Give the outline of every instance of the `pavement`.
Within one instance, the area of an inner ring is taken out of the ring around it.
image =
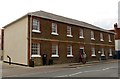
[[[16,65],[12,64],[10,65],[7,63],[2,63],[2,76],[5,77],[11,77],[16,76],[20,74],[31,73],[35,73],[40,72],[38,73],[42,72],[41,73],[45,72],[43,73],[51,72],[60,71],[61,69],[70,68],[74,68],[87,66],[99,64],[104,63],[112,63],[120,61],[115,59],[114,59],[110,59],[108,60],[104,60],[100,62],[101,61],[92,61],[85,63],[87,64],[77,63],[73,63],[59,64],[50,65],[42,66],[31,67],[25,66]]]

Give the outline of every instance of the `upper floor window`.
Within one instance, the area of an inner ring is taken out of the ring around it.
[[[94,35],[94,31],[91,31],[91,40],[95,40]]]
[[[103,38],[103,33],[100,33],[100,41],[104,41]]]
[[[111,39],[110,33],[109,35],[108,33],[108,38],[109,42],[112,42]]]
[[[32,43],[31,53],[32,57],[40,57],[40,44],[38,43]]]
[[[32,31],[35,32],[40,32],[40,21],[36,19],[33,19],[33,26]]]
[[[71,26],[67,26],[67,36],[72,37],[73,37],[72,34],[71,30]]]
[[[67,57],[73,57],[72,52],[72,46],[70,45],[68,46],[67,47]]]
[[[57,35],[58,35],[57,30],[57,24],[56,23],[52,23],[52,33],[50,34]]]
[[[52,44],[52,57],[59,57],[58,54],[58,45],[54,44]]]
[[[81,27],[79,31],[81,32],[79,32],[80,34],[79,38],[84,38],[84,34],[82,33],[84,33],[82,28]]]
[[[102,48],[101,53],[102,51],[101,56],[105,56],[104,52],[104,48]]]
[[[92,54],[92,56],[96,56],[95,53],[95,48],[93,47],[91,48]]]

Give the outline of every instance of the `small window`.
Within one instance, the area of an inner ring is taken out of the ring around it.
[[[58,54],[58,45],[52,44],[52,57],[59,57]]]
[[[103,33],[100,33],[100,41],[104,41],[103,38]]]
[[[108,36],[109,42],[112,42],[111,39],[110,33]]]
[[[110,47],[109,52],[109,56],[112,56],[112,49]]]
[[[78,38],[84,38],[84,34],[82,33],[84,33],[82,28],[80,28],[80,37]]]
[[[31,52],[32,57],[36,57],[34,56],[40,57],[40,44],[38,43],[32,43],[32,49],[31,50],[32,54]]]
[[[105,56],[104,52],[104,48],[102,48],[102,52],[101,56]]]
[[[94,31],[91,31],[91,40],[95,40],[94,35]]]
[[[72,37],[71,28],[71,26],[67,26],[67,35],[68,37]]]
[[[95,48],[93,47],[91,48],[92,54],[92,56],[96,56],[95,53]]]
[[[57,30],[57,24],[56,23],[52,23],[52,33],[50,34],[57,35],[58,35]]]
[[[73,57],[72,52],[72,46],[70,45],[68,46],[67,47],[67,57]]]
[[[35,19],[33,19],[33,26],[32,31],[35,32],[40,32],[40,24],[39,20]]]

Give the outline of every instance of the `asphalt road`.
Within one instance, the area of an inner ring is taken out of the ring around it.
[[[103,64],[104,63],[89,66],[72,68],[68,68],[54,69],[54,68],[51,70],[48,69],[48,72],[44,72],[44,69],[43,71],[30,73],[29,72],[24,74],[15,75],[12,77],[118,77],[118,62],[113,63]]]

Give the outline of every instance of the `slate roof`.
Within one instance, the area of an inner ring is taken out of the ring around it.
[[[79,26],[91,29],[96,30],[97,30],[110,33],[115,33],[110,31],[109,31],[96,26],[82,21],[80,21],[73,19],[61,16],[54,14],[43,11],[37,11],[35,12],[31,12],[23,16],[24,17],[30,15],[39,17],[47,19],[49,19],[61,22],[71,24],[78,26]],[[9,24],[4,27],[4,28],[8,26]],[[18,20],[22,18],[23,17],[19,18]],[[17,21],[17,20],[16,19],[16,21]],[[11,24],[11,23],[10,22],[10,24]]]

